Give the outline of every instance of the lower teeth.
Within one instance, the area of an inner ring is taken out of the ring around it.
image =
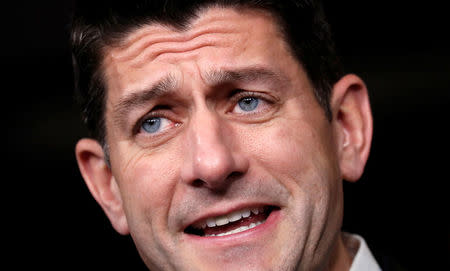
[[[224,236],[228,235],[242,232],[253,228],[265,222],[263,221],[258,221],[260,222],[252,223],[248,226],[242,226],[233,230],[224,233],[214,234],[205,234],[205,237],[223,236]]]

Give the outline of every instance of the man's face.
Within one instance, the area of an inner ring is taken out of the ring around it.
[[[271,16],[257,11],[222,9],[210,9],[200,13],[187,30],[178,31],[166,26],[154,24],[133,31],[120,46],[107,48],[104,66],[107,89],[106,124],[112,172],[119,189],[127,226],[143,259],[151,269],[178,270],[289,270],[298,267],[308,270],[325,261],[331,252],[341,225],[342,207],[341,175],[339,169],[334,130],[315,98],[311,83],[301,65],[294,59]]]

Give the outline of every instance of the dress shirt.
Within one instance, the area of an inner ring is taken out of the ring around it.
[[[365,241],[361,236],[354,234],[350,234],[344,233],[345,237],[349,239],[351,243],[358,247],[355,255],[354,256],[353,261],[351,267],[349,271],[380,271],[382,270],[375,259]]]

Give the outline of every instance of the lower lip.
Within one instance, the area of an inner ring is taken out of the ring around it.
[[[281,217],[280,210],[273,210],[267,218],[265,222],[255,227],[242,232],[237,233],[223,236],[213,236],[209,237],[201,236],[190,234],[185,234],[186,240],[193,242],[198,243],[204,246],[209,244],[215,247],[220,246],[225,246],[248,242],[255,240],[259,240],[263,235],[269,232],[275,228],[279,221]]]

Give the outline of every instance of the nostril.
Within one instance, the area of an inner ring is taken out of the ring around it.
[[[230,180],[234,180],[242,176],[244,174],[240,172],[235,172],[237,171],[233,172],[230,174],[229,174],[227,179]]]
[[[201,180],[201,179],[197,179],[193,181],[192,184],[194,187],[202,187],[204,185],[204,181]]]
[[[222,180],[225,181],[223,182],[230,183],[237,179],[241,176],[243,175],[243,173],[237,172],[233,172],[229,174],[226,179]],[[208,182],[198,178],[199,179],[196,179],[191,183],[193,187],[199,188],[205,186],[205,185],[208,186]]]

